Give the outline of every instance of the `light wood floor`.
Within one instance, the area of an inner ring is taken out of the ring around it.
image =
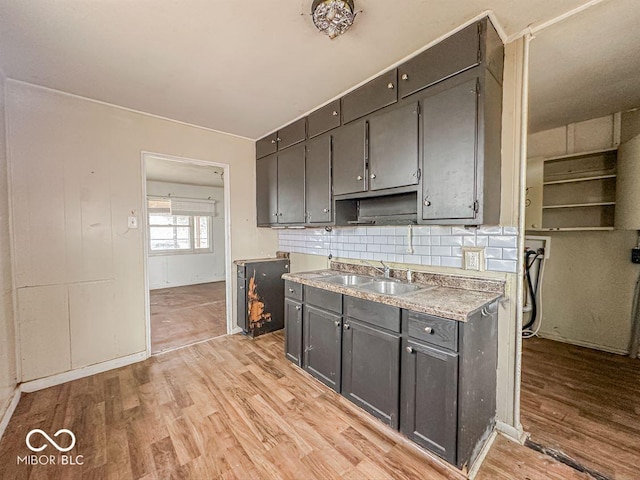
[[[154,357],[144,362],[103,373],[23,396],[0,444],[0,479],[108,478],[181,479],[374,479],[459,479],[460,475],[429,456],[392,430],[350,403],[284,359],[282,331],[253,339],[238,335],[226,336]],[[499,437],[478,476],[479,480],[586,480],[586,476],[531,450]],[[16,464],[16,456],[29,454],[24,442],[27,432],[35,427],[53,433],[62,428],[73,430],[78,444],[69,454],[85,456],[84,466],[29,466]]]
[[[217,282],[202,284],[154,290],[150,291],[151,317],[151,333],[152,353],[157,353],[165,350],[192,344],[204,340],[210,339],[227,333],[226,320],[225,282]]]
[[[640,361],[621,356],[543,339],[533,338],[524,341],[522,381],[522,423],[525,430],[531,433],[531,441],[562,451],[579,462],[610,478],[618,480],[636,480],[640,478]]]

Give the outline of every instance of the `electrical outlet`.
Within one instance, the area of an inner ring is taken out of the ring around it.
[[[128,219],[128,228],[133,229],[139,228],[138,227],[137,217],[133,216],[129,216]]]
[[[640,264],[640,248],[633,248],[632,250],[632,254],[631,259],[632,263],[636,264]]]
[[[463,265],[464,269],[468,270],[483,271],[485,263],[484,258],[484,248],[472,247],[462,247],[463,259]]]

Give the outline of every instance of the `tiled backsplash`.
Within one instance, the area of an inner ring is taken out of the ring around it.
[[[399,227],[356,227],[334,228],[328,233],[324,228],[304,229],[284,229],[279,231],[279,248],[283,251],[327,256],[331,253],[334,257],[356,259],[378,260],[419,265],[462,268],[462,246],[484,247],[486,263],[485,269],[491,271],[515,273],[517,269],[517,227],[489,227],[471,228],[440,226],[412,226],[412,252],[409,252],[408,226]]]

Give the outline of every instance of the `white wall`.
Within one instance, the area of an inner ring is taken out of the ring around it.
[[[139,217],[143,204],[141,150],[230,164],[231,248],[232,259],[273,256],[277,245],[275,232],[255,228],[255,189],[246,187],[255,184],[254,145],[252,141],[161,119],[14,81],[7,80],[8,158],[11,172],[18,318],[23,382],[142,351],[146,349],[143,235],[141,229],[127,229],[127,218],[132,212]]]
[[[224,189],[219,187],[211,187],[152,181],[147,181],[147,194],[151,196],[168,196],[199,199],[210,199],[216,201],[215,208],[217,213],[212,218],[212,237],[213,253],[186,254],[182,253],[170,254],[150,255],[148,261],[149,287],[154,289],[221,281],[225,280],[224,214]]]
[[[0,419],[4,413],[16,385],[16,359],[12,293],[9,214],[6,151],[5,124],[5,77],[0,73]]]
[[[627,353],[631,326],[630,319],[634,287],[640,271],[639,266],[630,262],[630,250],[636,244],[636,231],[617,230],[612,232],[587,231],[581,232],[545,232],[551,239],[551,256],[546,265],[543,287],[543,322],[539,334],[547,338],[617,353]],[[529,156],[539,158],[614,147],[617,142],[614,116],[607,116],[529,135]]]

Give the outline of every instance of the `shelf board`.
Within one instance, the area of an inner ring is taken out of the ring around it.
[[[581,152],[549,157],[543,157],[543,161],[548,161],[569,159],[589,156],[595,156],[595,155],[617,151],[619,149],[616,147],[610,147],[612,148],[601,149],[584,152]]]
[[[534,231],[554,232],[557,231],[613,231],[615,227],[558,227],[554,228],[531,228],[525,230]]]
[[[615,178],[618,176],[615,174],[608,174],[606,175],[587,176],[576,178],[560,180],[550,181],[543,182],[543,185],[550,185],[572,183],[590,181]]]
[[[612,206],[616,204],[616,202],[597,202],[595,203],[569,204],[543,206],[542,209],[549,209],[570,208],[590,207],[605,206]]]

